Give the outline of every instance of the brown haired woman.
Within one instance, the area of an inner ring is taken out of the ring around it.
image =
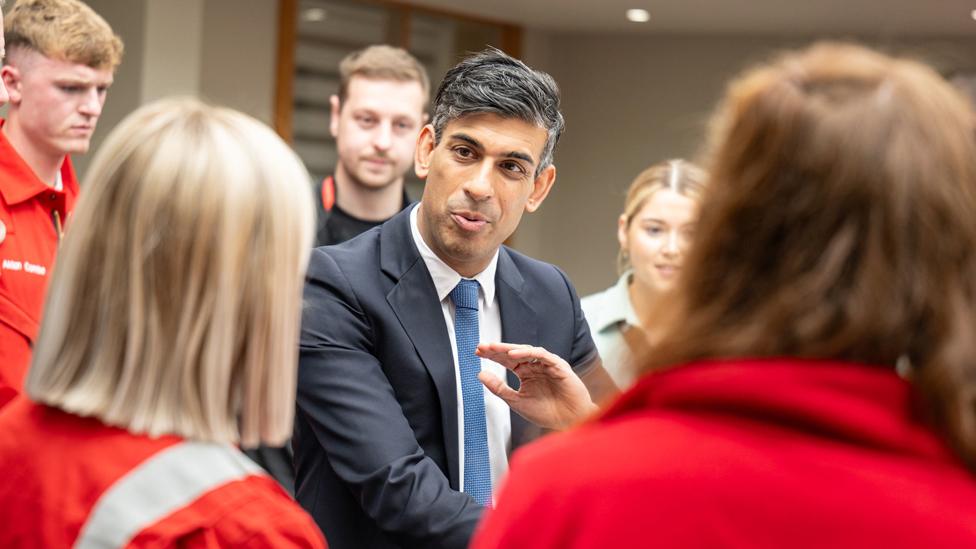
[[[618,387],[630,387],[636,376],[636,362],[645,356],[649,341],[653,342],[666,328],[660,323],[665,317],[658,312],[662,302],[674,286],[693,235],[706,174],[695,165],[680,159],[672,159],[652,166],[640,173],[631,184],[626,196],[623,213],[618,217],[618,271],[622,273],[617,283],[610,288],[582,299],[581,305],[604,365]]]
[[[571,432],[546,439],[516,455],[495,512],[488,516],[473,547],[904,547],[976,547],[976,178],[973,114],[967,102],[929,67],[850,45],[820,44],[750,71],[732,84],[714,122],[709,172],[715,181],[703,203],[695,241],[678,284],[679,307],[643,378],[597,419]]]

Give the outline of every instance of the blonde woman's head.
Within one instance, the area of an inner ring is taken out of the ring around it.
[[[654,165],[641,172],[630,185],[624,204],[624,210],[618,219],[618,240],[620,247],[617,269],[621,272],[633,270],[632,283],[637,283],[650,293],[666,291],[673,286],[692,238],[698,214],[698,207],[705,184],[705,172],[694,164],[680,159],[672,159]]]
[[[26,390],[32,399],[138,433],[179,435],[191,439],[246,443],[280,443],[289,436],[292,422],[302,281],[313,230],[313,212],[307,189],[308,174],[293,152],[266,126],[240,113],[187,99],[156,101],[132,113],[111,133],[94,160],[57,261]]]

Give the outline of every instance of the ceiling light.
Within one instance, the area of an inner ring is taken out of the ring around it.
[[[976,20],[976,9],[974,9],[971,13],[971,18],[975,20]]]
[[[302,15],[302,20],[309,22],[319,22],[325,20],[327,13],[325,9],[321,8],[311,8],[304,11]]]
[[[626,17],[629,21],[642,23],[650,20],[650,15],[648,11],[643,9],[628,9],[626,12]]]

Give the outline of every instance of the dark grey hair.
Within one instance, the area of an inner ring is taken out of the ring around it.
[[[493,113],[506,118],[516,118],[547,129],[548,137],[536,170],[536,176],[552,163],[554,149],[565,126],[563,116],[559,110],[560,100],[558,87],[553,78],[546,73],[532,69],[519,60],[511,57],[495,48],[488,48],[464,59],[447,73],[438,89],[434,100],[432,124],[435,132],[435,141],[439,144],[446,124],[466,115],[480,113]]]

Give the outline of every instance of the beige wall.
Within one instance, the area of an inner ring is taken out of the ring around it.
[[[145,29],[143,41],[144,52],[141,60],[143,68],[141,103],[146,103],[166,97],[189,95],[198,95],[200,88],[203,35],[203,0],[145,0]]]
[[[145,51],[144,39],[146,23],[146,3],[142,0],[85,0],[88,4],[108,22],[123,41],[125,50],[122,63],[116,72],[113,84],[108,93],[106,103],[93,138],[91,150],[87,155],[74,155],[73,160],[80,176],[84,174],[93,153],[101,143],[108,132],[132,110],[141,104],[143,77],[145,70],[143,59]]]
[[[273,111],[275,49],[277,37],[277,0],[85,0],[89,5],[104,18],[123,39],[125,46],[124,60],[116,75],[92,144],[93,153],[107,134],[123,117],[140,106],[153,100],[174,95],[190,95],[200,97],[214,103],[237,108],[267,123],[271,122]],[[73,158],[81,175],[87,169],[92,153]]]
[[[205,0],[201,60],[200,95],[211,101],[243,111],[269,124],[273,121],[275,83],[278,13],[278,0]]]
[[[538,212],[525,218],[516,239],[515,246],[532,256],[557,264],[567,271],[582,296],[609,286],[615,279],[616,238],[615,227],[627,185],[643,168],[664,158],[696,155],[702,140],[705,122],[724,89],[725,81],[747,65],[770,56],[770,52],[810,42],[806,40],[767,38],[713,37],[580,36],[529,33],[525,55],[527,62],[551,73],[561,86],[567,129],[556,152],[557,180],[553,192]],[[887,42],[884,46],[924,57],[944,70],[976,67],[976,39]]]

